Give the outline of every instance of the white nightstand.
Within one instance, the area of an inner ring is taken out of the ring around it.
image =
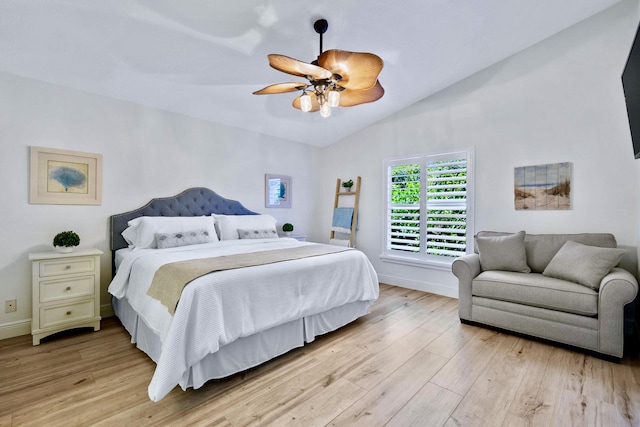
[[[81,327],[93,327],[95,332],[100,329],[100,256],[103,252],[96,249],[85,249],[69,253],[47,252],[33,253],[29,254],[29,259],[32,263],[32,284],[33,288],[32,301],[32,327],[33,345],[39,345],[42,338],[61,331]]]

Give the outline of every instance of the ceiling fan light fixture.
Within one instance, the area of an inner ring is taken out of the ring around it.
[[[312,107],[312,103],[311,98],[306,91],[303,91],[303,93],[300,97],[300,109],[305,112],[307,112],[311,111]]]
[[[329,117],[331,113],[331,108],[342,107],[348,107],[376,101],[383,96],[384,90],[377,78],[384,65],[382,59],[373,53],[352,52],[332,49],[323,52],[322,45],[322,36],[329,26],[326,20],[322,19],[315,22],[314,28],[320,36],[320,54],[316,60],[308,63],[279,54],[271,54],[267,55],[271,67],[279,71],[307,79],[309,83],[302,83],[294,82],[271,85],[253,93],[257,95],[283,93],[302,90],[302,94],[293,101],[293,107],[306,112],[320,111],[323,118]]]

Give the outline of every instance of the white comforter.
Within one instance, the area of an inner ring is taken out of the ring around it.
[[[165,263],[191,259],[292,247],[313,244],[292,239],[264,239],[229,241],[165,249],[136,249],[124,255],[108,291],[117,298],[126,298],[141,318],[161,339],[162,351],[148,391],[150,399],[157,402],[178,384],[186,384],[190,367],[208,355],[239,338],[251,335],[305,316],[316,314],[354,301],[367,301],[372,304],[378,297],[378,280],[375,271],[365,255],[356,250],[240,269],[215,272],[197,279],[186,286],[173,317],[161,303],[146,294],[156,270]]]

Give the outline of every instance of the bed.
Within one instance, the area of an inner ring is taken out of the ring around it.
[[[110,217],[110,228],[114,276],[109,288],[115,313],[131,336],[131,341],[157,364],[148,388],[149,399],[159,401],[178,384],[182,389],[199,388],[208,380],[223,378],[256,366],[313,340],[317,336],[337,329],[366,314],[379,295],[377,274],[365,255],[355,249],[332,247],[277,236],[274,217],[254,213],[236,201],[223,198],[208,188],[191,188],[173,197],[153,199],[143,207]],[[184,288],[178,286],[179,301],[166,300],[166,292],[154,293],[159,287],[191,273]],[[211,262],[224,264],[209,273]]]

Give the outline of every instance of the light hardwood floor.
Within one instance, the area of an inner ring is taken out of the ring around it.
[[[326,425],[451,426],[466,425],[489,426],[640,426],[640,363],[634,351],[628,351],[620,365],[569,349],[479,327],[460,324],[457,314],[457,300],[381,284],[381,296],[368,315],[343,328],[261,366],[223,380],[211,381],[199,390],[182,391],[178,387],[159,403],[150,402],[146,392],[155,364],[129,342],[129,336],[115,318],[103,320],[101,331],[64,334],[32,348],[30,335],[0,341],[0,426],[83,426],[210,425],[214,426],[275,425],[322,426]]]

